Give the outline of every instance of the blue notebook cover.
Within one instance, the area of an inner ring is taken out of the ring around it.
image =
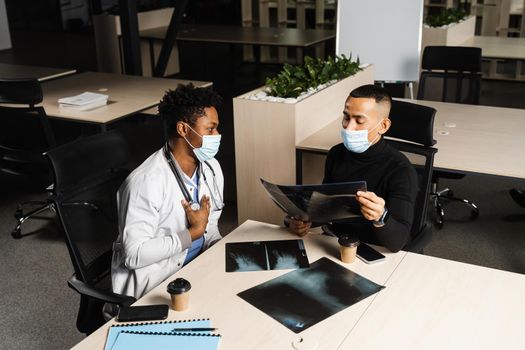
[[[217,350],[220,339],[220,335],[205,334],[196,332],[192,333],[153,333],[137,332],[123,331],[118,334],[114,344],[111,350],[151,350],[174,349],[209,350]]]
[[[198,319],[196,320],[170,321],[135,323],[128,323],[112,325],[109,330],[106,343],[105,350],[112,350],[115,342],[119,334],[124,331],[143,332],[171,332],[173,328],[191,328],[202,327],[209,328],[211,327],[211,323],[209,319]],[[197,332],[201,334],[204,332]]]

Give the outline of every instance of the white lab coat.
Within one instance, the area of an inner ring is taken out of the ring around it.
[[[179,270],[183,264],[192,241],[187,226],[187,219],[181,203],[184,196],[165,158],[163,148],[153,154],[131,173],[119,189],[117,196],[119,216],[119,235],[113,246],[112,271],[111,271],[113,292],[139,298]],[[218,228],[218,220],[222,211],[217,207],[222,205],[224,179],[220,165],[214,158],[208,161],[215,173],[215,180],[212,172],[205,163],[201,166],[207,181],[200,174],[198,193],[200,199],[205,194],[209,196],[211,207],[208,224],[204,236],[204,250],[221,238]],[[179,169],[187,188],[193,195],[194,183]]]

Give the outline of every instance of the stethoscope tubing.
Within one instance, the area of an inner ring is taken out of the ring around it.
[[[167,142],[164,148],[164,155],[168,163],[170,168],[173,173],[186,201],[188,202],[193,210],[199,210],[200,208],[199,203],[195,203],[183,181],[182,176],[176,167],[170,154],[170,150]],[[203,161],[211,171],[213,176],[214,189],[211,188],[207,180],[203,167],[199,163],[199,169],[196,170],[201,171],[204,181],[209,189],[212,200],[214,203],[217,210],[223,209],[224,205],[221,194],[216,181],[216,176],[215,172],[213,168],[208,161]],[[219,205],[215,199],[214,192],[218,195],[221,204]]]

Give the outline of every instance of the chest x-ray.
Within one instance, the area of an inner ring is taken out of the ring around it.
[[[361,181],[341,183],[313,185],[306,185],[286,186],[273,184],[261,179],[262,184],[273,201],[284,211],[291,216],[298,219],[309,220],[313,222],[320,223],[337,222],[360,219],[362,218],[359,204],[355,198],[357,191],[367,191],[367,186],[366,181]]]

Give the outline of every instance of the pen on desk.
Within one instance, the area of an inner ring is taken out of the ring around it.
[[[219,329],[217,328],[175,328],[171,330],[173,331],[171,332],[192,332],[197,331],[195,332],[202,331],[216,331]]]

